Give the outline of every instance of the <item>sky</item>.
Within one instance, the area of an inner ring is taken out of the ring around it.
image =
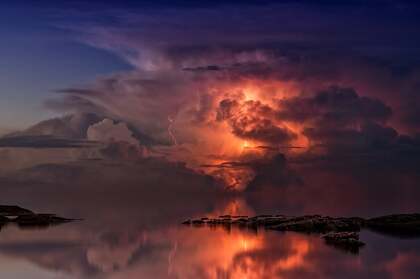
[[[1,63],[0,84],[0,133],[8,135],[0,139],[5,171],[34,167],[42,163],[60,163],[82,159],[118,160],[131,163],[149,158],[182,165],[187,169],[211,178],[224,189],[261,194],[269,204],[270,191],[284,190],[283,185],[305,184],[306,176],[325,181],[324,173],[328,173],[328,180],[344,184],[340,189],[330,189],[343,196],[354,195],[354,199],[370,197],[379,189],[390,199],[398,181],[404,178],[406,188],[415,190],[420,152],[420,39],[418,32],[420,7],[413,1],[187,1],[162,1],[18,1],[0,4]],[[319,187],[321,183],[293,193],[303,196]],[[389,188],[381,185],[383,171],[395,176],[387,181]],[[363,188],[373,178],[378,179],[371,188]]]
[[[397,74],[406,74],[418,66],[419,39],[417,35],[418,9],[412,1],[301,1],[199,1],[160,1],[100,1],[70,1],[14,1],[10,3],[2,3],[0,33],[4,40],[0,50],[2,63],[1,82],[1,118],[0,126],[4,129],[24,128],[40,120],[55,115],[43,107],[43,103],[57,89],[85,84],[99,76],[132,69],[135,62],[121,56],[121,52],[134,52],[149,45],[166,44],[186,50],[190,47],[219,47],[268,49],[299,53],[320,52],[313,55],[327,55],[331,52],[340,56],[347,56],[349,52],[383,65]],[[116,32],[120,32],[121,42],[95,42],[107,38],[96,38],[114,27]],[[186,27],[179,30],[172,23]],[[171,35],[178,32],[181,37],[175,38]],[[134,33],[128,42],[129,32]],[[141,40],[146,46],[140,45]]]
[[[0,128],[13,130],[25,128],[45,118],[51,117],[52,113],[44,109],[43,102],[58,88],[65,87],[71,84],[83,84],[100,75],[112,73],[114,71],[130,69],[129,65],[111,53],[85,45],[72,38],[63,30],[59,29],[53,19],[54,15],[50,7],[30,1],[22,2],[17,1],[12,3],[1,2],[0,17],[0,33],[3,38],[0,48],[2,65],[0,75],[1,85],[0,120]]]

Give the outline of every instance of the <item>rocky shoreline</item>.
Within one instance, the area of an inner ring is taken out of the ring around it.
[[[368,229],[382,233],[398,236],[420,236],[420,214],[396,214],[367,219],[359,217],[334,217],[318,215],[291,216],[281,215],[261,215],[252,217],[244,216],[239,216],[223,215],[216,218],[203,217],[198,219],[190,219],[183,222],[184,225],[199,226],[207,226],[211,227],[220,226],[227,228],[234,226],[241,228],[256,229],[262,228],[268,230],[297,232],[311,234],[318,234],[324,239],[326,244],[331,245],[337,248],[353,253],[358,253],[360,248],[366,244],[359,240],[359,233],[361,229]]]
[[[5,205],[0,205],[0,228],[8,224],[15,224],[21,228],[39,228],[48,227],[53,225],[57,225],[69,222],[75,221],[75,219],[71,219],[60,217],[55,214],[36,213],[28,209],[17,206]]]

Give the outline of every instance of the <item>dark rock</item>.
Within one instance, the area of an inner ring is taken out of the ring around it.
[[[368,219],[366,222],[366,226],[371,229],[378,232],[399,236],[420,236],[420,214],[416,213],[414,214],[398,214],[390,215]]]
[[[259,215],[255,217],[260,218],[275,217],[273,215]]]
[[[18,206],[12,205],[14,206],[6,205],[0,205],[0,216],[17,216],[29,214],[34,214],[32,211]]]
[[[325,217],[318,215],[311,215],[309,216],[305,216],[293,218],[284,218],[280,221],[273,221],[277,224],[266,227],[270,229],[282,231],[290,231],[312,233],[323,233],[341,231],[360,231],[361,227],[359,223],[351,218],[337,218]]]
[[[335,218],[335,220],[340,220],[352,225],[360,227],[360,228],[365,226],[366,220],[360,217],[342,217],[338,218]]]
[[[239,218],[241,219],[236,219],[231,222],[231,224],[241,225],[242,226],[246,226],[248,221],[248,220],[244,218]]]
[[[182,224],[187,225],[191,225],[192,221],[191,223],[191,220],[187,219],[189,220],[187,220],[183,222],[182,223]]]
[[[202,220],[192,220],[192,225],[203,225],[206,223]]]
[[[268,229],[283,231],[291,231],[311,233],[324,233],[332,231],[359,231],[364,220],[360,218],[338,218],[326,217],[319,215],[309,215],[294,217],[295,216],[275,215],[261,215],[249,218],[245,217],[237,218],[232,219],[230,215],[223,215],[218,218],[209,219],[206,217],[196,220],[188,220],[182,223],[185,224],[193,224],[200,225],[204,224],[211,225],[231,225],[229,224],[247,226],[251,228],[257,228],[262,227]]]
[[[346,239],[354,239],[359,240],[359,234],[356,232],[332,232],[322,236],[325,240],[329,240],[333,241],[339,239],[341,240]]]
[[[3,216],[0,215],[0,224],[4,224],[10,221],[7,217]]]
[[[64,223],[73,221],[72,219],[68,219],[56,216],[55,214],[28,214],[19,216],[16,219],[12,220],[17,223],[19,227],[47,227],[51,225],[56,225]]]
[[[324,241],[325,240],[326,244],[331,245],[337,248],[353,253],[358,253],[360,248],[364,246],[366,244],[359,240],[359,234],[355,232],[331,232],[323,236]]]
[[[0,224],[3,225],[7,223],[13,223],[17,224],[20,228],[43,227],[47,227],[52,225],[56,225],[68,222],[74,221],[74,219],[69,219],[60,217],[53,214],[37,214],[32,211],[18,206],[0,205]]]

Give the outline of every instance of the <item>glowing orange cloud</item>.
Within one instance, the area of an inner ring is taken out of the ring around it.
[[[226,168],[207,167],[221,165],[226,162],[237,161],[242,162],[252,159],[264,157],[276,151],[287,152],[291,154],[302,151],[309,146],[309,141],[302,133],[303,128],[299,124],[283,121],[275,115],[278,108],[278,100],[290,96],[296,96],[296,86],[276,80],[242,79],[236,81],[226,81],[210,82],[201,86],[203,91],[210,96],[206,103],[206,113],[201,114],[200,122],[193,123],[182,121],[188,118],[192,111],[199,112],[202,105],[200,94],[196,95],[196,101],[192,103],[191,107],[178,114],[176,119],[170,118],[168,133],[174,143],[174,136],[173,129],[182,130],[188,142],[182,142],[182,138],[177,141],[181,146],[175,149],[174,160],[187,162],[187,166],[204,173],[211,175],[222,182],[227,188],[242,191],[254,176],[253,170],[245,167]],[[189,152],[182,152],[182,147],[184,147]]]

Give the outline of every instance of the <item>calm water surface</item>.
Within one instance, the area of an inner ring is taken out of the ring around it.
[[[90,217],[83,221],[37,230],[22,230],[12,225],[2,228],[0,236],[0,253],[2,278],[233,278],[417,278],[420,271],[420,240],[394,238],[367,231],[361,232],[361,239],[368,244],[356,255],[328,246],[316,235],[245,230],[201,227],[197,228],[179,225],[179,220],[172,220],[163,216],[154,218],[155,223],[141,220],[141,214],[130,213],[125,209],[114,208],[112,211],[106,210],[106,216],[94,218],[91,212],[85,214]],[[142,212],[140,205],[137,210]]]
[[[359,216],[366,217],[387,213],[412,211],[414,203],[378,203],[368,197],[354,197],[350,203],[347,195],[325,190],[325,184],[321,184],[323,192],[316,187],[312,194],[296,192],[296,188],[262,197],[230,196],[212,191],[208,179],[181,168],[167,168],[163,163],[120,167],[110,163],[90,163],[85,166],[73,165],[40,167],[1,178],[2,189],[0,204],[17,204],[41,213],[52,213],[71,218],[81,218],[85,220],[44,229],[22,230],[12,225],[2,227],[0,233],[0,278],[59,278],[122,278],[236,279],[277,278],[420,278],[420,240],[394,238],[363,230],[360,237],[367,245],[356,255],[325,245],[318,235],[278,232],[213,229],[203,227],[197,228],[180,225],[182,221],[188,218],[226,214],[287,214],[294,215],[320,213],[335,216]],[[311,189],[310,183],[302,189]],[[324,198],[319,197],[321,193],[326,193]]]

